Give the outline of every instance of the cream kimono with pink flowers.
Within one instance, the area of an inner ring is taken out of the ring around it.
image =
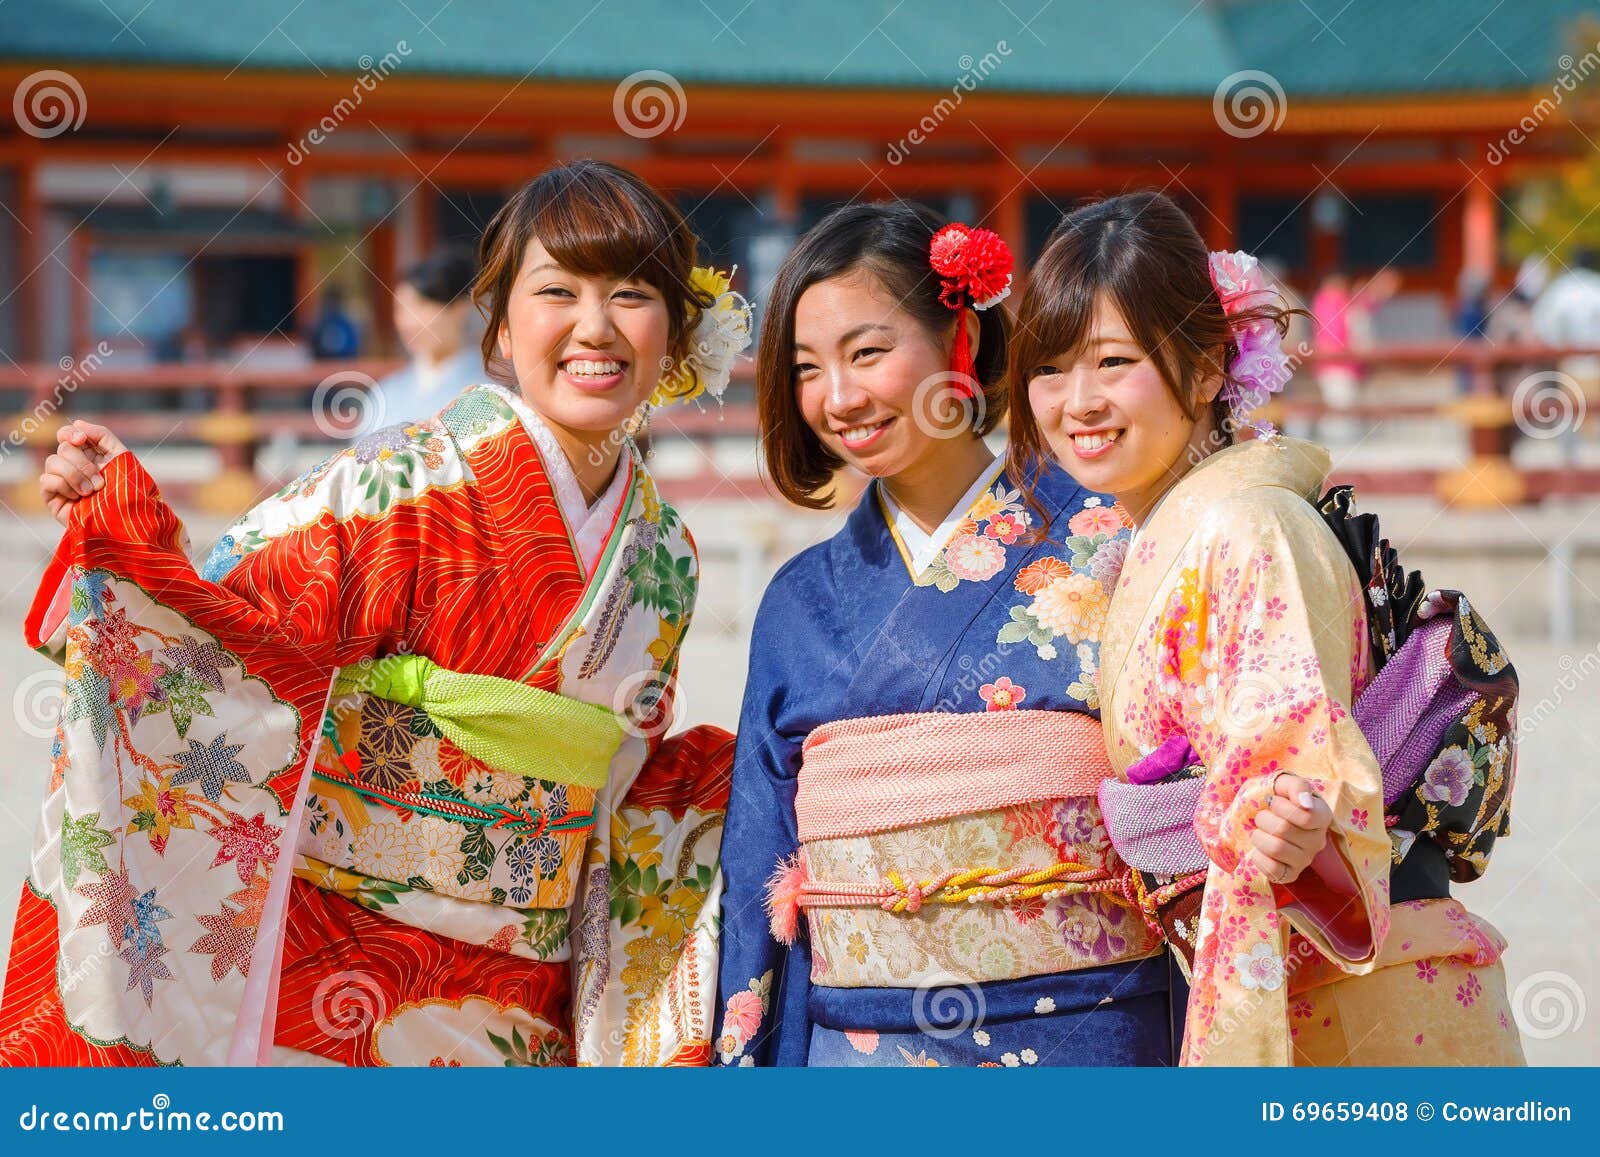
[[[1205,459],[1171,489],[1140,528],[1115,590],[1102,645],[1102,716],[1111,763],[1119,775],[1176,734],[1183,734],[1208,770],[1193,824],[1210,861],[1198,929],[1183,1056],[1188,1064],[1355,1064],[1521,1063],[1521,1050],[1507,1011],[1499,934],[1449,896],[1390,906],[1391,841],[1385,832],[1383,786],[1378,762],[1349,710],[1372,676],[1362,580],[1314,506],[1330,468],[1327,452],[1307,442],[1275,437],[1234,446]],[[1248,854],[1255,817],[1270,800],[1272,779],[1286,769],[1311,780],[1334,813],[1329,837],[1352,875],[1342,886],[1307,871],[1291,888],[1275,887],[1258,872]]]
[[[1388,921],[1389,842],[1383,829],[1382,775],[1348,709],[1366,681],[1369,661],[1361,583],[1310,503],[1327,472],[1327,453],[1310,444],[1280,439],[1235,446],[1209,457],[1175,485],[1140,529],[1115,591],[1102,647],[1102,715],[1111,763],[1119,774],[1176,733],[1184,733],[1209,770],[1194,824],[1210,860],[1198,933],[1183,1057],[1190,1064],[1289,1064],[1291,1057],[1286,1025],[1291,923],[1321,953],[1355,972],[1371,970]],[[1335,815],[1330,835],[1352,870],[1356,886],[1352,894],[1299,899],[1271,886],[1248,856],[1255,817],[1269,802],[1273,777],[1289,769],[1314,783]]]

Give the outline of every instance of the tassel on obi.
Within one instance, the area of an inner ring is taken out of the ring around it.
[[[765,904],[773,937],[784,945],[791,945],[797,940],[801,899],[808,873],[803,849],[782,861],[767,882]]]

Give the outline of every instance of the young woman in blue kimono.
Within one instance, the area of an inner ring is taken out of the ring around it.
[[[1097,718],[1097,641],[1127,536],[1113,505],[1052,466],[1030,482],[1043,510],[1032,512],[984,438],[1003,417],[1007,327],[1002,309],[1012,258],[995,233],[946,223],[925,206],[898,203],[843,207],[803,238],[781,269],[766,305],[757,380],[767,470],[782,495],[803,507],[830,508],[835,471],[849,465],[872,479],[841,531],[783,566],[766,593],[754,629],[722,863],[725,883],[716,1059],[726,1065],[975,1065],[1170,1064],[1174,1051],[1173,1010],[1184,1006],[1159,935],[1143,917],[1136,881],[1111,851],[1094,796],[1109,768]]]

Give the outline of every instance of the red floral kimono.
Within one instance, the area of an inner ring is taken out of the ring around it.
[[[10,1064],[294,1063],[395,1064],[701,1063],[708,1057],[717,911],[716,862],[732,737],[706,728],[663,742],[679,644],[691,616],[698,570],[691,538],[630,450],[609,492],[586,517],[567,463],[537,417],[512,393],[486,385],[466,391],[435,419],[379,432],[323,463],[241,519],[197,573],[183,552],[183,528],[133,454],[110,461],[104,490],[78,504],[27,621],[29,642],[64,662],[66,683],[44,820],[21,901],[0,1013],[0,1061]],[[466,678],[505,706],[495,723],[527,744],[495,764],[451,721],[448,688]],[[424,683],[377,679],[402,656],[424,656],[441,670]]]

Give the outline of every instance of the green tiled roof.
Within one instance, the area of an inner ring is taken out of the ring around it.
[[[0,59],[68,68],[77,62],[351,74],[405,42],[404,73],[486,77],[614,80],[645,68],[663,70],[682,82],[948,89],[970,65],[992,51],[1000,61],[981,82],[985,89],[1048,93],[1210,96],[1222,78],[1243,68],[1269,71],[1291,94],[1517,90],[1545,83],[1558,72],[1567,29],[1578,13],[1597,10],[1594,0],[1240,0],[466,0],[59,0],[7,0],[0,4]]]
[[[1600,4],[1593,0],[1303,0],[1240,0],[1220,8],[1226,38],[1242,62],[1271,72],[1288,91],[1309,94],[1515,90],[1547,86],[1563,69],[1561,54],[1572,52],[1572,38],[1582,15],[1600,21]],[[1587,49],[1597,49],[1592,36]]]

